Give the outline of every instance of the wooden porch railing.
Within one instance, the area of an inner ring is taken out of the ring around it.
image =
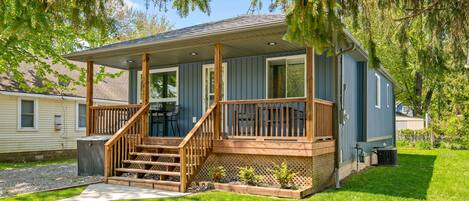
[[[224,133],[226,138],[262,140],[268,139],[287,140],[306,140],[306,98],[284,98],[280,99],[237,100],[220,101],[221,110],[222,126],[221,132]],[[333,103],[326,100],[314,99],[316,111],[315,118],[316,122],[314,140],[325,139],[332,139],[332,109]]]
[[[147,119],[148,110],[149,106],[147,104],[140,107],[138,111],[114,134],[112,138],[105,143],[105,177],[115,176],[115,169],[124,167],[122,161],[129,159],[129,153],[135,151],[138,144],[141,144],[142,140],[146,133],[147,129],[146,123]]]
[[[214,124],[215,116],[215,110],[218,105],[214,103],[205,113],[187,135],[179,145],[180,163],[181,163],[180,170],[180,189],[183,193],[188,185],[197,174],[206,159],[209,155],[212,150],[213,144],[213,140],[215,140],[215,128]]]
[[[90,135],[112,135],[116,133],[119,129],[123,127],[128,120],[143,106],[140,104],[127,104],[125,105],[117,105],[95,106],[91,106],[90,109],[91,122],[90,129]]]
[[[318,140],[331,139],[333,138],[333,102],[317,99],[314,100],[315,104],[315,131],[314,140]]]
[[[225,133],[225,137],[230,138],[259,139],[301,139],[306,137],[306,127],[305,120],[306,98],[286,98],[284,99],[270,99],[248,100],[235,100],[223,101],[221,102],[222,112],[222,132]]]

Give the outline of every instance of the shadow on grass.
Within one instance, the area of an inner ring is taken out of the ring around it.
[[[388,196],[392,196],[404,198],[425,199],[427,198],[427,189],[428,189],[432,178],[434,165],[437,156],[427,155],[399,154],[399,165],[395,167],[387,166],[383,166],[371,169],[362,173],[353,176],[347,179],[343,183],[343,188],[339,191],[351,191],[376,194],[380,194]]]

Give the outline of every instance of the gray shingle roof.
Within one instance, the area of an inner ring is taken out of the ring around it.
[[[138,45],[160,41],[180,39],[181,38],[191,37],[213,33],[235,30],[242,28],[253,27],[271,24],[274,23],[280,23],[285,21],[285,16],[282,14],[264,14],[262,15],[244,15],[240,16],[212,22],[205,23],[184,28],[173,30],[150,36],[126,41],[111,44],[89,49],[81,52],[91,51],[94,50],[121,47],[132,45]]]
[[[124,72],[124,74],[117,78],[106,78],[105,80],[94,85],[94,98],[98,99],[118,101],[128,101],[128,72]],[[23,90],[18,82],[7,72],[0,74],[0,91],[12,92],[31,93]],[[26,84],[32,87],[43,87],[41,80],[37,77],[35,68],[33,64],[26,64],[21,64],[19,69],[24,73],[25,83]],[[75,86],[75,90],[62,93],[60,91],[52,89],[41,94],[46,95],[80,97],[86,97],[86,87],[82,86]],[[79,75],[77,71],[72,71],[60,64],[53,64],[49,61],[45,61],[50,63],[52,68],[62,74],[66,74],[75,79],[78,79]],[[81,62],[72,62],[80,68],[86,68],[86,64]],[[106,72],[115,73],[119,72],[121,70],[110,68],[106,68]],[[49,76],[49,80],[55,81],[55,77]]]

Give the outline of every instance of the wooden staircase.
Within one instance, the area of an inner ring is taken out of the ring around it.
[[[137,148],[135,152],[129,152],[130,158],[126,160],[122,160],[123,166],[122,168],[115,168],[116,176],[108,177],[108,183],[132,186],[136,186],[173,191],[180,191],[180,167],[181,165],[178,145],[182,140],[182,138],[167,138],[163,139],[159,138],[148,138],[143,140],[143,144],[136,145]]]
[[[192,180],[197,174],[206,159],[210,155],[213,145],[213,140],[220,136],[215,134],[215,128],[220,125],[215,115],[216,104],[214,104],[200,119],[185,138],[164,138],[147,137],[147,119],[148,105],[143,105],[113,136],[105,145],[105,178],[107,183],[167,190],[185,192]]]

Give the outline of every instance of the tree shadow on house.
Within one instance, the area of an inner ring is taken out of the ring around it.
[[[423,199],[424,201],[427,197],[427,191],[430,185],[433,174],[434,164],[437,156],[427,155],[399,154],[399,165],[394,167],[390,166],[380,166],[376,168],[372,168],[357,175],[353,175],[342,182],[342,188],[339,190],[331,190],[327,193],[332,193],[340,191],[349,191],[384,195],[405,198]]]

